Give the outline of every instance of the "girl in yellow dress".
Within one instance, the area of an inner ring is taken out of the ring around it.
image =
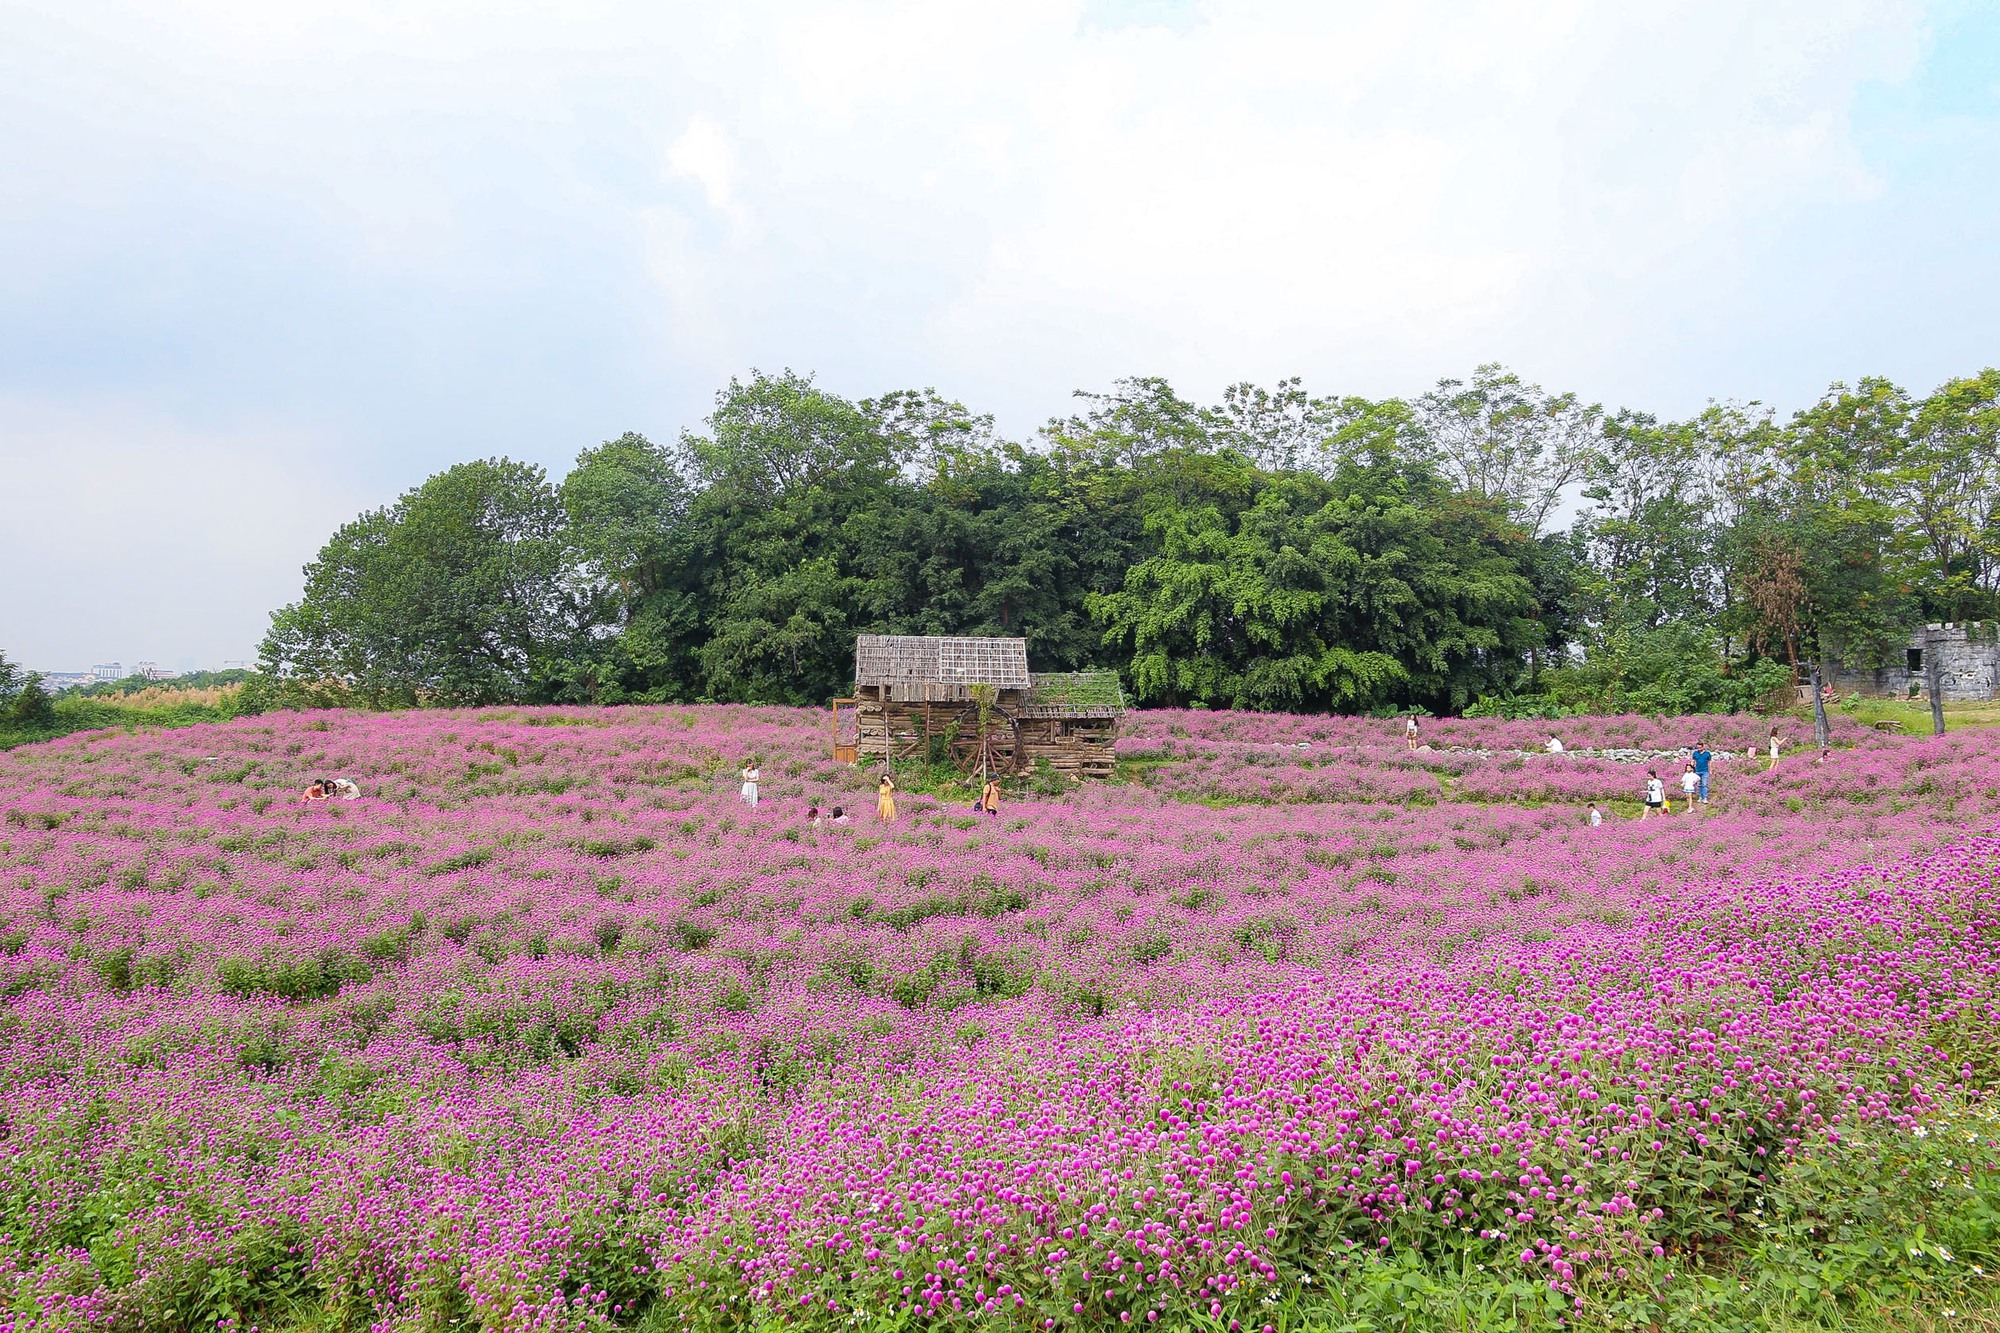
[[[891,822],[895,818],[896,810],[894,795],[897,789],[891,777],[884,773],[878,786],[877,816],[880,822]]]

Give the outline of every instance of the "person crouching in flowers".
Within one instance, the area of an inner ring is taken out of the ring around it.
[[[1641,814],[1641,820],[1654,813],[1670,813],[1670,809],[1667,805],[1664,784],[1655,770],[1649,770],[1645,791],[1644,807]]]
[[[885,772],[878,783],[877,820],[885,823],[893,821],[896,816],[895,793],[897,789],[893,779]]]
[[[324,778],[315,778],[306,789],[302,797],[302,803],[327,800],[330,796],[330,786]]]
[[[744,765],[740,773],[741,780],[740,797],[744,803],[754,808],[758,805],[759,799],[758,784],[761,778],[761,770],[753,759]]]

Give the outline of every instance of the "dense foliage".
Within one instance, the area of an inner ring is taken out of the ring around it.
[[[495,709],[449,713],[277,713],[181,731],[79,736],[0,755],[0,1320],[15,1330],[1107,1329],[1593,1329],[1913,1327],[1897,1311],[1977,1300],[2000,1256],[2000,1175],[1990,1090],[2000,1073],[2000,763],[1982,738],[1893,739],[1847,725],[1829,761],[1744,759],[1763,719],[1594,718],[1564,724],[1571,754],[1541,755],[1534,723],[1437,720],[1412,752],[1396,723],[1166,709],[1135,715],[1119,748],[1127,777],[1046,800],[1011,793],[997,818],[907,795],[896,823],[811,826],[805,807],[866,802],[870,776],[829,761],[820,714],[783,708]],[[1644,772],[1704,733],[1716,751],[1713,804],[1701,815],[1635,818]],[[360,799],[302,806],[300,787],[320,775],[357,778]],[[761,758],[763,804],[737,800],[736,769]]]
[[[151,727],[178,727],[223,720],[259,711],[264,704],[259,695],[244,688],[246,671],[204,673],[160,683],[136,676],[114,686],[109,683],[50,695],[31,677],[21,679],[11,697],[0,690],[0,749],[48,740],[82,730]],[[5,659],[0,657],[0,675],[4,675]]]
[[[1155,378],[1126,381],[1044,428],[1032,446],[996,439],[991,421],[926,389],[853,403],[789,373],[730,383],[704,427],[667,447],[630,434],[585,451],[558,485],[536,468],[500,459],[460,464],[339,530],[310,567],[302,600],[277,612],[263,650],[267,693],[296,702],[440,703],[681,701],[818,702],[844,691],[856,632],[1024,634],[1038,669],[1115,665],[1145,704],[1369,712],[1401,708],[1707,712],[1752,706],[1829,654],[1863,667],[1900,657],[1912,624],[2000,615],[2000,370],[1948,383],[1921,401],[1880,379],[1838,386],[1786,423],[1756,405],[1716,405],[1685,423],[1599,409],[1486,367],[1408,402],[1313,397],[1292,380],[1271,391],[1240,384],[1204,408]]]

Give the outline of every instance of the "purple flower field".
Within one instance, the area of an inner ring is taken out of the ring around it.
[[[1759,719],[1566,719],[1572,750],[1731,745],[1704,814],[1634,819],[1646,763],[1535,754],[1549,723],[1435,721],[1413,754],[1395,722],[1214,713],[1135,714],[1120,745],[1130,780],[1006,802],[997,820],[918,794],[887,827],[873,823],[872,775],[832,764],[820,713],[723,707],[269,716],[158,734],[83,734],[0,757],[0,1328],[1101,1327],[1126,1323],[1252,1331],[1374,1271],[1495,1273],[1544,1316],[1613,1326],[1749,1237],[1780,1180],[1860,1170],[1943,1126],[1962,1127],[2000,1066],[2000,753],[1976,732],[1920,741],[1847,729],[1824,766],[1795,750],[1772,771],[1741,756],[1769,730]],[[1964,1136],[1935,1190],[1980,1191],[1995,1168],[1988,1140]],[[364,797],[302,807],[297,793],[319,774],[354,777]],[[758,757],[763,804],[737,800],[736,769]],[[838,803],[856,822],[813,830],[804,810]]]

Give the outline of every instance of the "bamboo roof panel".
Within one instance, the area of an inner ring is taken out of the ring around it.
[[[982,684],[1005,689],[1028,689],[1032,683],[1027,664],[1026,644],[1024,638],[862,635],[856,641],[855,678],[856,687],[879,686],[894,688],[922,685],[968,686]]]

